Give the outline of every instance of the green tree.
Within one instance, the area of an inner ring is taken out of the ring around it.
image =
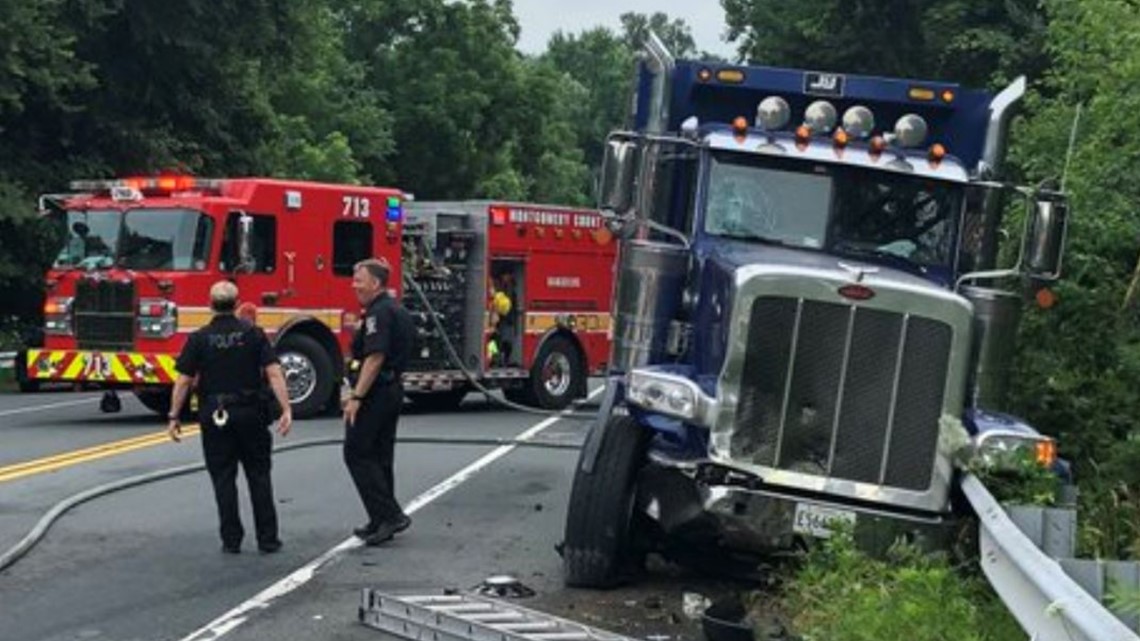
[[[644,14],[628,11],[620,16],[623,40],[630,51],[636,52],[641,50],[650,32],[655,33],[675,57],[682,58],[692,57],[698,53],[690,26],[682,19],[672,19],[665,13]]]

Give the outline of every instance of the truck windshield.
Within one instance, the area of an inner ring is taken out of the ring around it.
[[[781,244],[859,257],[878,257],[888,260],[902,260],[919,265],[950,265],[953,255],[954,234],[962,205],[962,187],[953,183],[853,167],[796,162],[729,152],[717,152],[712,155],[703,230],[713,235]]]
[[[123,220],[121,241],[116,265],[130,269],[170,271],[199,271],[207,268],[214,225],[211,218],[195,211],[183,209],[148,209],[129,209]]]
[[[72,210],[52,215],[52,220],[65,230],[65,240],[55,260],[53,267],[57,269],[76,268],[93,269],[112,266],[117,249],[123,214],[118,210],[90,210],[78,211]]]

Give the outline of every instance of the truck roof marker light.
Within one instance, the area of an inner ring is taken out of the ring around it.
[[[850,136],[846,130],[842,127],[836,129],[832,137],[835,148],[840,150],[846,147],[850,141]]]
[[[853,138],[862,140],[868,137],[874,129],[875,125],[875,119],[871,110],[865,106],[859,105],[855,105],[846,110],[842,119],[842,128]]]
[[[744,82],[745,78],[745,74],[743,70],[730,68],[731,69],[722,69],[717,71],[716,76],[717,80],[726,84],[740,84]]]
[[[911,100],[927,102],[935,100],[935,91],[926,87],[911,87],[908,91],[908,96]]]
[[[757,107],[756,126],[766,131],[778,131],[787,126],[791,116],[790,106],[786,100],[778,96],[769,96],[761,101]]]
[[[742,116],[739,116],[733,120],[732,127],[734,136],[738,142],[743,142],[747,135],[748,123],[747,119]]]
[[[711,80],[713,75],[711,70],[707,68],[703,68],[699,70],[697,76],[699,81],[706,83]]]
[[[613,239],[613,233],[606,227],[604,226],[596,229],[593,233],[593,237],[596,243],[600,245],[608,245]]]
[[[801,125],[795,130],[796,144],[797,148],[802,151],[807,148],[811,135],[811,129],[806,125]]]
[[[930,147],[928,154],[929,161],[932,166],[936,166],[943,161],[947,154],[946,148],[942,144],[936,143]]]
[[[901,117],[897,122],[894,129],[895,142],[902,147],[907,148],[919,147],[926,139],[928,132],[928,127],[926,122],[922,117],[915,114],[908,114]]]
[[[869,151],[872,161],[877,161],[881,156],[887,147],[887,143],[884,137],[876,135],[871,138],[869,142]]]
[[[943,102],[948,104],[953,102],[955,98],[955,93],[951,90],[947,89],[941,93],[941,97]]]

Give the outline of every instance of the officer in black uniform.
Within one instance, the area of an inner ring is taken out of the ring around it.
[[[235,317],[238,289],[232,282],[220,281],[210,289],[211,308],[214,316],[210,323],[190,336],[176,363],[179,376],[173,389],[168,431],[173,440],[180,441],[181,429],[179,418],[194,378],[198,378],[199,416],[205,461],[212,481],[218,510],[223,551],[232,554],[240,553],[244,532],[239,513],[236,479],[239,462],[244,470],[253,508],[258,549],[265,554],[281,549],[270,474],[271,466],[272,436],[267,428],[272,421],[265,385],[267,380],[281,412],[278,422],[278,433],[283,437],[290,431],[292,416],[283,375],[273,348],[262,330],[251,323]]]
[[[389,267],[385,260],[370,259],[358,263],[354,268],[353,288],[361,305],[365,308],[361,324],[354,337],[352,347],[353,357],[358,364],[344,403],[346,430],[343,452],[345,462],[369,518],[369,522],[353,531],[369,545],[379,545],[410,526],[411,521],[395,498],[393,465],[396,431],[404,394],[401,377],[410,357],[414,338],[414,324],[411,316],[387,291]]]

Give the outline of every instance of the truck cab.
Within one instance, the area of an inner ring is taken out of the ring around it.
[[[1015,452],[1055,465],[1056,444],[1001,410],[1022,295],[1010,290],[1058,279],[1067,218],[1066,198],[1053,189],[1016,187],[999,181],[1012,109],[1026,88],[1023,77],[996,95],[947,83],[675,60],[654,36],[637,70],[631,127],[608,138],[600,204],[620,241],[614,309],[614,344],[605,400],[575,470],[563,547],[565,581],[572,586],[602,587],[624,579],[650,549],[679,553],[763,554],[848,527],[863,541],[888,541],[899,535],[936,538],[954,518],[951,499],[957,456]],[[1010,195],[1026,205],[1025,229],[1016,266],[998,269],[1000,220]]]

